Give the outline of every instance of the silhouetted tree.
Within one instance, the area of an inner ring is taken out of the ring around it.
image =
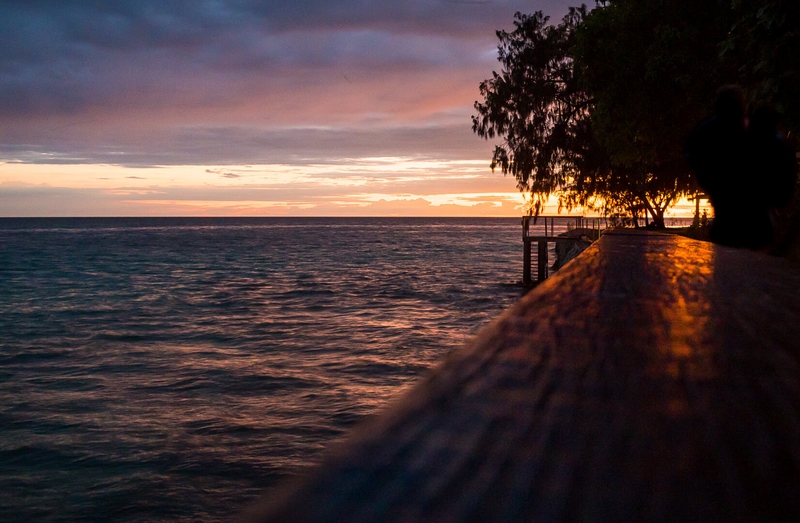
[[[800,149],[800,71],[800,2],[780,0],[730,0],[731,23],[730,30],[722,42],[720,55],[721,61],[736,69],[736,82],[745,87],[751,107],[772,107],[777,111],[788,133],[788,142],[797,154]],[[775,221],[778,243],[774,252],[800,260],[800,191],[794,187],[794,201],[771,216]]]
[[[590,121],[591,100],[579,87],[570,51],[575,42],[575,29],[586,15],[586,7],[572,8],[559,25],[550,25],[541,10],[529,16],[516,12],[513,32],[499,31],[498,59],[504,68],[479,85],[484,101],[474,103],[478,114],[472,118],[474,132],[487,139],[502,137],[504,141],[495,147],[491,164],[492,171],[499,166],[504,174],[512,174],[516,179],[519,190],[530,195],[531,211],[538,215],[546,199],[554,192],[560,196],[560,203],[568,206],[587,203],[592,196],[594,180],[593,173],[604,170],[605,161],[594,143]]]
[[[604,63],[589,70],[589,55],[580,65],[575,63],[575,52],[591,38],[603,39],[599,33],[613,28],[602,25],[603,19],[587,27],[587,21],[600,18],[583,7],[572,9],[559,25],[551,25],[541,11],[529,16],[516,13],[513,32],[497,31],[500,40],[498,60],[504,65],[502,71],[479,85],[484,101],[474,103],[479,115],[473,117],[473,131],[485,138],[503,137],[503,142],[495,148],[491,166],[515,177],[520,191],[529,193],[532,211],[538,215],[545,199],[553,193],[558,197],[559,208],[585,207],[601,211],[608,215],[623,214],[636,216],[648,211],[655,224],[663,226],[663,212],[680,195],[693,189],[687,170],[650,170],[655,161],[646,162],[643,155],[629,158],[621,155],[613,141],[629,139],[619,129],[606,126],[605,134],[596,132],[597,99],[589,89],[602,75],[613,81],[609,68],[620,64]],[[681,150],[679,146],[672,162],[677,165]],[[620,83],[615,88],[625,87]]]
[[[552,194],[558,195],[559,209],[580,206],[601,210],[607,214],[638,214],[646,211],[656,226],[664,226],[664,212],[680,197],[698,189],[683,156],[684,143],[694,126],[711,112],[715,91],[723,84],[738,83],[746,88],[752,105],[772,104],[785,117],[791,131],[800,130],[800,3],[775,0],[610,0],[597,2],[596,9],[572,8],[560,24],[552,26],[540,11],[530,16],[516,13],[513,32],[498,31],[501,71],[480,84],[482,102],[476,102],[472,130],[482,137],[504,139],[495,149],[490,167],[515,176],[519,190],[530,194],[531,210],[538,215],[546,198]]]
[[[721,58],[736,69],[736,82],[744,87],[752,105],[768,105],[774,107],[782,117],[791,133],[800,132],[800,2],[781,0],[729,0],[732,23],[722,42]]]
[[[709,105],[724,73],[718,65],[719,44],[727,29],[720,10],[723,0],[678,0],[643,2],[636,0],[617,0],[602,3],[587,16],[578,29],[573,53],[583,88],[595,102],[592,119],[596,137],[609,157],[619,190],[629,193],[639,200],[658,226],[663,226],[664,211],[680,197],[695,191],[694,181],[682,155],[683,145],[693,126],[707,113]]]

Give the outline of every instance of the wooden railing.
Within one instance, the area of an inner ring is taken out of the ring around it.
[[[610,231],[552,278],[536,288],[484,329],[467,345],[448,354],[442,364],[379,415],[370,418],[327,454],[321,465],[252,508],[241,520],[262,523],[347,521],[351,523],[573,521],[800,521],[800,292],[800,268],[786,260],[677,236],[628,229]]]
[[[524,248],[523,255],[523,284],[527,286],[533,285],[532,272],[532,243],[537,242],[537,254],[536,258],[537,272],[537,282],[541,282],[548,277],[549,265],[549,243],[571,243],[584,240],[579,237],[565,237],[557,235],[568,231],[580,229],[587,231],[586,237],[593,241],[599,238],[606,229],[608,222],[603,218],[575,216],[571,217],[567,216],[522,216],[522,236]],[[531,221],[541,225],[538,232],[542,234],[531,234]]]

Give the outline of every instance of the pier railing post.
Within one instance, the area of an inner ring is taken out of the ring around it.
[[[523,278],[523,285],[532,285],[533,281],[531,275],[531,240],[527,238],[524,238],[524,255]]]
[[[537,262],[538,274],[538,281],[540,282],[547,278],[548,255],[547,248],[547,241],[538,241],[538,258]]]

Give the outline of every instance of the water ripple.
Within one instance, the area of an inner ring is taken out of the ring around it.
[[[0,396],[0,521],[220,521],[263,491],[319,459],[320,452],[359,420],[375,412],[520,295],[521,251],[518,220],[348,219],[67,219],[63,220],[0,220]]]

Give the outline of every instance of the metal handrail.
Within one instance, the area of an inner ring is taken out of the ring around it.
[[[522,217],[523,239],[538,237],[542,235],[537,235],[531,236],[530,231],[530,223],[532,218],[536,221],[542,220],[544,227],[544,237],[555,237],[556,220],[565,224],[566,230],[570,230],[571,224],[573,229],[578,228],[585,228],[598,231],[597,238],[608,228],[608,222],[606,218],[600,217],[570,216],[541,216],[536,217],[527,215]]]

